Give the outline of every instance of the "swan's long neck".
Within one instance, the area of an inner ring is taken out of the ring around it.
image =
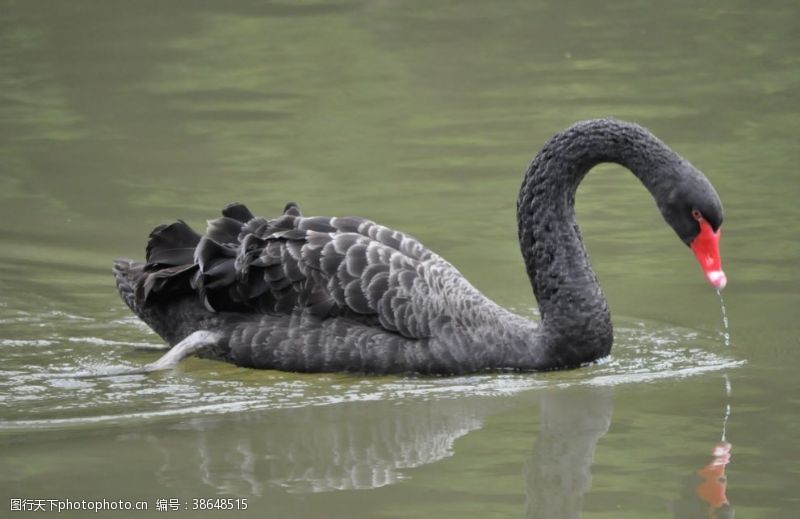
[[[654,173],[654,166],[671,162],[677,155],[647,131],[636,125],[606,119],[580,123],[553,137],[531,163],[525,175],[517,205],[520,244],[528,275],[538,302],[542,319],[541,331],[547,358],[551,359],[554,366],[574,366],[607,355],[613,341],[612,325],[608,305],[588,258],[575,217],[574,200],[579,183],[593,166],[605,162],[614,162],[627,167],[655,194],[663,178]]]

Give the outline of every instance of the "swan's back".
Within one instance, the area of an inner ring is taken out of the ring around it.
[[[461,299],[483,298],[452,266],[412,237],[360,217],[303,217],[295,204],[288,204],[283,215],[274,219],[255,217],[240,203],[224,208],[222,217],[210,221],[205,237],[196,233],[182,221],[158,227],[151,233],[147,249],[147,261],[134,285],[133,309],[138,313],[143,309],[193,297],[211,313],[266,314],[290,315],[299,311],[319,319],[347,319],[413,339],[429,338],[451,320],[449,309],[461,307]]]

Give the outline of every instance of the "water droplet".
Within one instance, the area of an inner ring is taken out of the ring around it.
[[[728,441],[726,440],[727,432],[727,427],[728,423],[731,413],[731,405],[730,403],[732,388],[730,380],[726,373],[724,376],[725,385],[726,401],[726,407],[724,416],[722,429],[721,440],[723,442]]]
[[[730,338],[729,323],[727,315],[726,307],[722,295],[721,290],[717,290],[717,293],[720,299],[722,313],[723,323],[723,341],[725,346],[728,347],[730,346]]]

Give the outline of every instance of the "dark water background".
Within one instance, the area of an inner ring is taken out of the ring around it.
[[[484,2],[346,1],[336,2],[1,1],[0,13],[0,509],[9,511],[11,498],[146,500],[152,509],[157,499],[246,498],[249,510],[205,515],[280,517],[562,517],[623,518],[727,516],[767,518],[800,516],[800,399],[798,394],[800,163],[800,7],[794,2]],[[610,361],[572,372],[428,379],[294,374],[239,369],[219,362],[191,359],[171,373],[90,380],[69,378],[75,372],[155,361],[160,340],[129,315],[116,295],[109,265],[116,256],[142,258],[146,235],[156,224],[181,217],[199,229],[228,202],[241,199],[258,214],[273,215],[293,199],[309,214],[358,214],[411,233],[455,264],[476,286],[503,305],[532,316],[534,307],[516,243],[514,206],[524,167],[546,139],[574,121],[609,115],[641,122],[708,174],[726,204],[723,249],[732,345],[724,347],[719,302],[691,255],[664,224],[644,189],[624,170],[606,165],[591,174],[579,191],[578,210],[587,244],[615,317],[617,341]],[[726,469],[728,505],[709,497],[723,488],[698,474],[712,459],[730,405],[725,438],[732,445]]]

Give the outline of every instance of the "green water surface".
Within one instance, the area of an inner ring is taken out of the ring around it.
[[[799,307],[800,7],[796,2],[484,1],[72,1],[0,0],[0,511],[13,518],[12,499],[145,500],[150,511],[106,512],[108,517],[429,518],[595,518],[800,517],[800,332]],[[117,296],[109,267],[115,257],[143,258],[147,233],[156,225],[180,217],[199,229],[227,203],[239,199],[258,214],[275,215],[292,199],[308,214],[361,215],[412,234],[456,265],[482,291],[501,304],[535,319],[535,306],[516,242],[515,200],[525,166],[548,137],[577,120],[611,115],[640,122],[709,175],[725,205],[723,252],[731,345],[724,345],[720,303],[689,251],[666,226],[636,178],[617,166],[599,166],[578,190],[578,214],[589,251],[615,316],[616,344],[610,360],[569,372],[437,378],[307,375],[243,369],[219,362],[191,358],[171,373],[76,380],[74,373],[146,364],[159,357],[160,339],[132,316]],[[248,509],[192,511],[196,499],[239,499]],[[179,502],[178,511],[155,512],[157,499]],[[711,456],[725,435],[731,458]]]

